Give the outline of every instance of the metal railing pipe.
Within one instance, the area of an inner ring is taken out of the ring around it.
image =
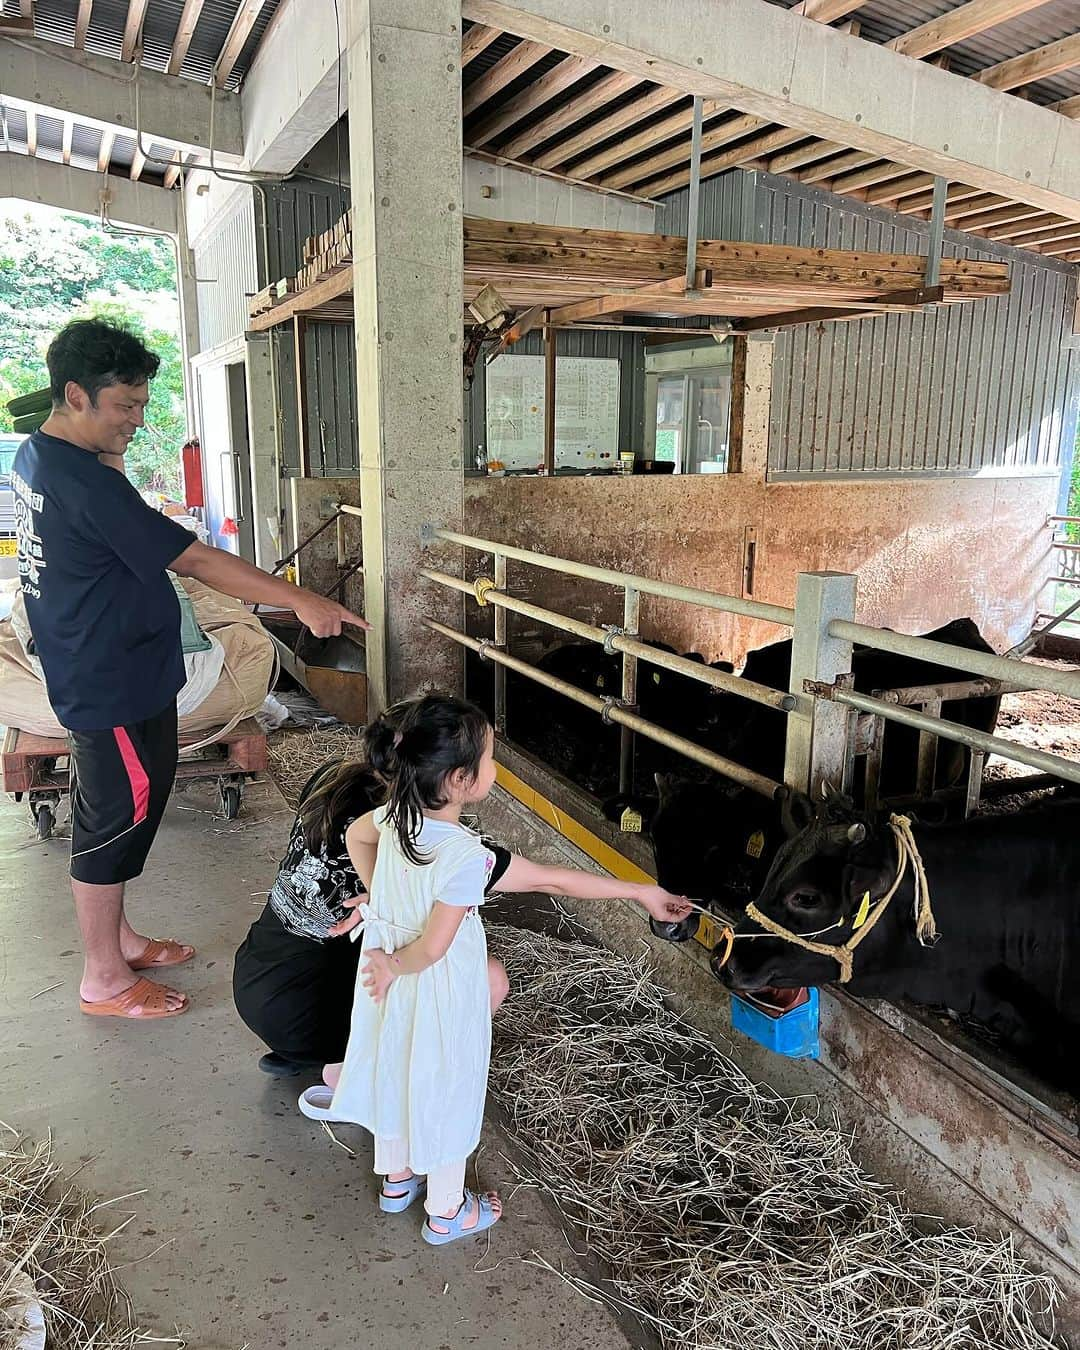
[[[540,671],[528,663],[495,648],[489,640],[476,639],[437,621],[425,618],[423,622],[429,629],[481,654],[483,658],[496,662],[588,708],[612,723],[630,728],[639,734],[681,754],[769,799],[773,799],[784,789],[782,784],[701,747],[622,708],[613,700],[609,701],[581,690],[568,682]]]
[[[992,654],[975,651],[927,639],[874,628],[844,620],[834,620],[828,627],[832,635],[877,650],[898,654],[1014,684],[1022,683],[1031,689],[1041,689],[1067,697],[1080,699],[1080,671],[1069,671],[1040,666]]]
[[[992,754],[1033,767],[1054,777],[1080,783],[1080,763],[1042,751],[1017,744],[997,736],[868,696],[845,690],[838,690],[833,693],[833,700],[853,708],[959,743],[986,754]]]
[[[786,712],[793,711],[798,705],[798,697],[788,692],[771,688],[661,650],[635,638],[615,633],[489,588],[483,591],[484,602],[502,607],[601,645],[608,644],[613,650],[682,675],[721,691],[732,693],[771,708]],[[419,568],[418,575],[454,590],[477,597],[475,584],[434,569]]]
[[[445,529],[439,528],[433,531],[434,538],[493,555],[502,554],[507,558],[581,578],[597,581],[620,588],[632,587],[642,593],[685,602],[711,609],[789,626],[794,623],[794,609],[735,597],[671,583],[658,581],[589,564],[575,562]]]

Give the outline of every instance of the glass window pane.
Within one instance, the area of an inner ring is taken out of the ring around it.
[[[664,377],[658,380],[657,393],[655,460],[678,463],[680,456],[686,381],[682,375]]]
[[[723,473],[728,469],[731,379],[730,370],[718,368],[692,375],[689,380],[691,414],[688,426],[688,454],[682,471],[692,473]]]

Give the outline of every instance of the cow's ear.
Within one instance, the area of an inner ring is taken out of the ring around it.
[[[785,794],[781,799],[781,814],[784,831],[789,836],[799,833],[813,822],[815,815],[813,803],[809,796],[797,790],[785,789]]]
[[[674,792],[677,780],[671,775],[660,773],[654,773],[654,780],[659,796],[661,805],[667,803],[671,798]]]

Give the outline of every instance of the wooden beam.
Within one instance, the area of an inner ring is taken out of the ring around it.
[[[170,76],[179,74],[191,43],[194,32],[206,0],[185,0],[167,66],[167,72]]]
[[[837,19],[842,18],[860,8],[865,0],[802,0],[792,8],[792,12],[824,24],[830,23]]]
[[[688,167],[690,155],[690,143],[686,142],[660,153],[640,163],[603,176],[596,180],[601,186],[619,188],[648,179],[662,170],[685,162]],[[702,152],[727,144],[767,124],[762,119],[742,113],[711,128],[702,135]],[[703,158],[702,172],[709,172]]]
[[[763,167],[764,161],[760,147],[766,142],[772,140],[774,144],[781,135],[802,138],[803,134],[781,130],[750,140],[721,153],[710,155],[701,161],[701,172],[703,177],[710,177],[734,167]],[[637,189],[643,195],[651,197],[686,186],[690,178],[689,166],[660,179],[647,181]]]
[[[1061,115],[1071,119],[1080,119],[1080,95],[1077,95],[1050,105],[1051,110],[1056,111]]]
[[[64,118],[62,132],[62,146],[61,150],[62,162],[65,165],[70,165],[71,161],[72,145],[74,125],[73,119],[69,117]]]
[[[73,44],[75,50],[84,50],[85,41],[92,10],[93,0],[79,0],[79,4],[75,24]]]
[[[642,131],[623,138],[614,145],[589,157],[574,167],[575,177],[592,178],[614,165],[629,159],[669,140],[674,136],[690,130],[693,120],[692,106],[681,109]],[[703,104],[702,115],[704,121],[727,112],[727,106],[712,99]],[[689,144],[684,154],[689,164]],[[640,179],[648,174],[637,174]]]
[[[34,110],[28,108],[26,112],[27,142],[27,154],[31,157],[35,157],[37,153],[37,148],[38,136],[36,114]]]
[[[943,299],[943,288],[939,286],[882,295],[876,303],[835,310],[817,307],[740,320],[734,324],[737,332],[748,332],[813,323],[871,317],[881,313],[909,312],[921,309],[924,305],[938,303]]]
[[[1025,237],[1023,246],[1028,248],[1072,240],[1080,239],[1080,223],[1074,221],[1073,223],[1050,228]]]
[[[925,57],[1046,4],[1049,0],[971,0],[964,4],[891,40],[885,45],[895,51],[914,58]]]
[[[468,140],[471,147],[483,146],[507,128],[522,119],[597,68],[597,62],[592,59],[571,55],[514,97],[505,101],[475,128],[469,131]]]
[[[474,23],[462,39],[461,62],[462,68],[466,67],[469,63],[500,36],[500,30],[483,24]]]
[[[266,0],[244,0],[236,12],[224,44],[215,64],[215,83],[220,88],[224,88],[228,82],[256,23],[264,7]]]
[[[1010,90],[1051,76],[1080,65],[1080,32],[1003,62],[976,73],[972,78],[976,81],[998,90]]]
[[[1044,255],[1057,257],[1060,261],[1073,262],[1080,261],[1080,251],[1071,246],[1063,244],[1045,246],[1040,250]]]
[[[643,305],[647,308],[654,308],[657,296],[684,300],[688,298],[684,277],[676,277],[662,282],[641,287],[613,290],[590,299],[575,302],[549,311],[547,322],[553,326],[570,326],[579,321],[594,319],[615,313],[634,312]],[[699,271],[697,285],[702,289],[707,289],[710,283],[708,271]]]
[[[685,97],[682,91],[660,86],[641,97],[539,155],[532,161],[537,167],[549,169],[565,164],[584,152]]]
[[[9,35],[18,33],[30,36],[34,35],[34,19],[23,15],[15,16],[6,16],[0,15],[0,33]]]
[[[799,146],[795,149],[770,159],[768,163],[769,172],[778,174],[787,173],[811,163],[845,151],[849,148],[846,144],[824,140],[811,140],[805,145]]]
[[[588,90],[566,100],[557,108],[529,128],[517,134],[501,148],[501,153],[510,158],[520,158],[530,150],[572,127],[596,110],[643,83],[639,77],[615,70],[599,80]],[[543,167],[547,167],[545,154]]]
[[[170,190],[174,187],[178,180],[183,166],[183,160],[178,151],[175,161],[167,168],[163,178],[163,185],[166,190]]]
[[[136,47],[140,44],[142,28],[148,3],[148,0],[129,0],[127,14],[122,42],[121,61],[126,62],[132,62],[135,58]]]
[[[980,197],[984,198],[986,204],[991,205],[1001,204],[1008,199],[984,193],[979,188],[957,183],[949,186],[946,199],[946,220],[953,218],[954,208],[959,203]],[[903,200],[899,200],[895,209],[902,214],[912,214],[932,208],[932,191],[924,191],[920,189],[913,195],[903,194]],[[902,180],[893,188],[903,188],[909,181],[914,184],[916,178],[922,178],[924,188],[928,179],[932,188],[932,177],[928,175],[912,175],[911,180]]]
[[[519,42],[514,48],[474,81],[462,92],[462,115],[466,117],[545,57],[553,50],[550,46],[525,39]]]
[[[878,157],[856,149],[834,159],[825,160],[803,171],[798,174],[799,181],[807,183],[828,182],[831,189],[835,191],[831,184],[837,181],[843,181],[846,175],[869,164],[881,167],[882,163]]]
[[[108,130],[103,130],[100,137],[97,170],[100,174],[107,172],[110,165],[115,138],[115,133]]]
[[[875,188],[879,194],[885,194],[889,189],[876,186],[886,183],[892,183],[909,175],[909,166],[887,161],[879,161],[856,172],[832,179],[829,186],[831,191],[843,194],[859,191],[868,188]],[[869,193],[866,200],[870,200]]]
[[[147,158],[136,142],[133,159],[130,170],[130,177],[132,181],[138,181],[147,163]]]
[[[1023,239],[1030,235],[1038,234],[1052,227],[1072,226],[1074,222],[1065,217],[1045,214],[1040,217],[1035,217],[1025,221],[986,230],[987,237],[1004,242],[1010,242]],[[1022,242],[1016,246],[1024,247]]]
[[[28,18],[33,19],[34,15],[34,0],[20,0],[20,15],[24,18]]]
[[[979,212],[972,212],[964,218],[963,229],[977,231],[988,230],[994,227],[1045,215],[1040,209],[1021,203],[1011,203],[991,209]]]

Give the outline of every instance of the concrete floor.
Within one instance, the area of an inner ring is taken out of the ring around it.
[[[56,1158],[70,1169],[86,1162],[79,1182],[104,1199],[144,1191],[105,1210],[121,1220],[134,1209],[137,1216],[115,1240],[114,1260],[134,1263],[121,1273],[143,1324],[165,1335],[177,1329],[196,1350],[345,1347],[512,1350],[624,1350],[632,1343],[610,1313],[575,1294],[558,1279],[521,1261],[535,1250],[556,1266],[580,1274],[555,1214],[531,1191],[512,1196],[508,1218],[485,1239],[434,1252],[419,1240],[419,1215],[384,1216],[377,1210],[369,1139],[360,1129],[339,1126],[338,1135],[357,1151],[353,1159],[296,1111],[297,1080],[270,1080],[254,1067],[261,1046],[236,1017],[230,995],[231,956],[264,901],[292,814],[271,784],[249,785],[243,818],[231,824],[215,818],[216,792],[199,786],[175,795],[144,877],[129,889],[132,921],[155,936],[177,936],[198,946],[197,959],[173,975],[194,1006],[180,1019],[147,1024],[83,1018],[76,1005],[81,963],[67,880],[67,840],[34,841],[25,806],[0,798],[0,1119],[31,1136],[52,1133]],[[481,1181],[510,1195],[512,1177],[500,1154],[509,1150],[496,1122],[489,1122],[480,1158]]]

